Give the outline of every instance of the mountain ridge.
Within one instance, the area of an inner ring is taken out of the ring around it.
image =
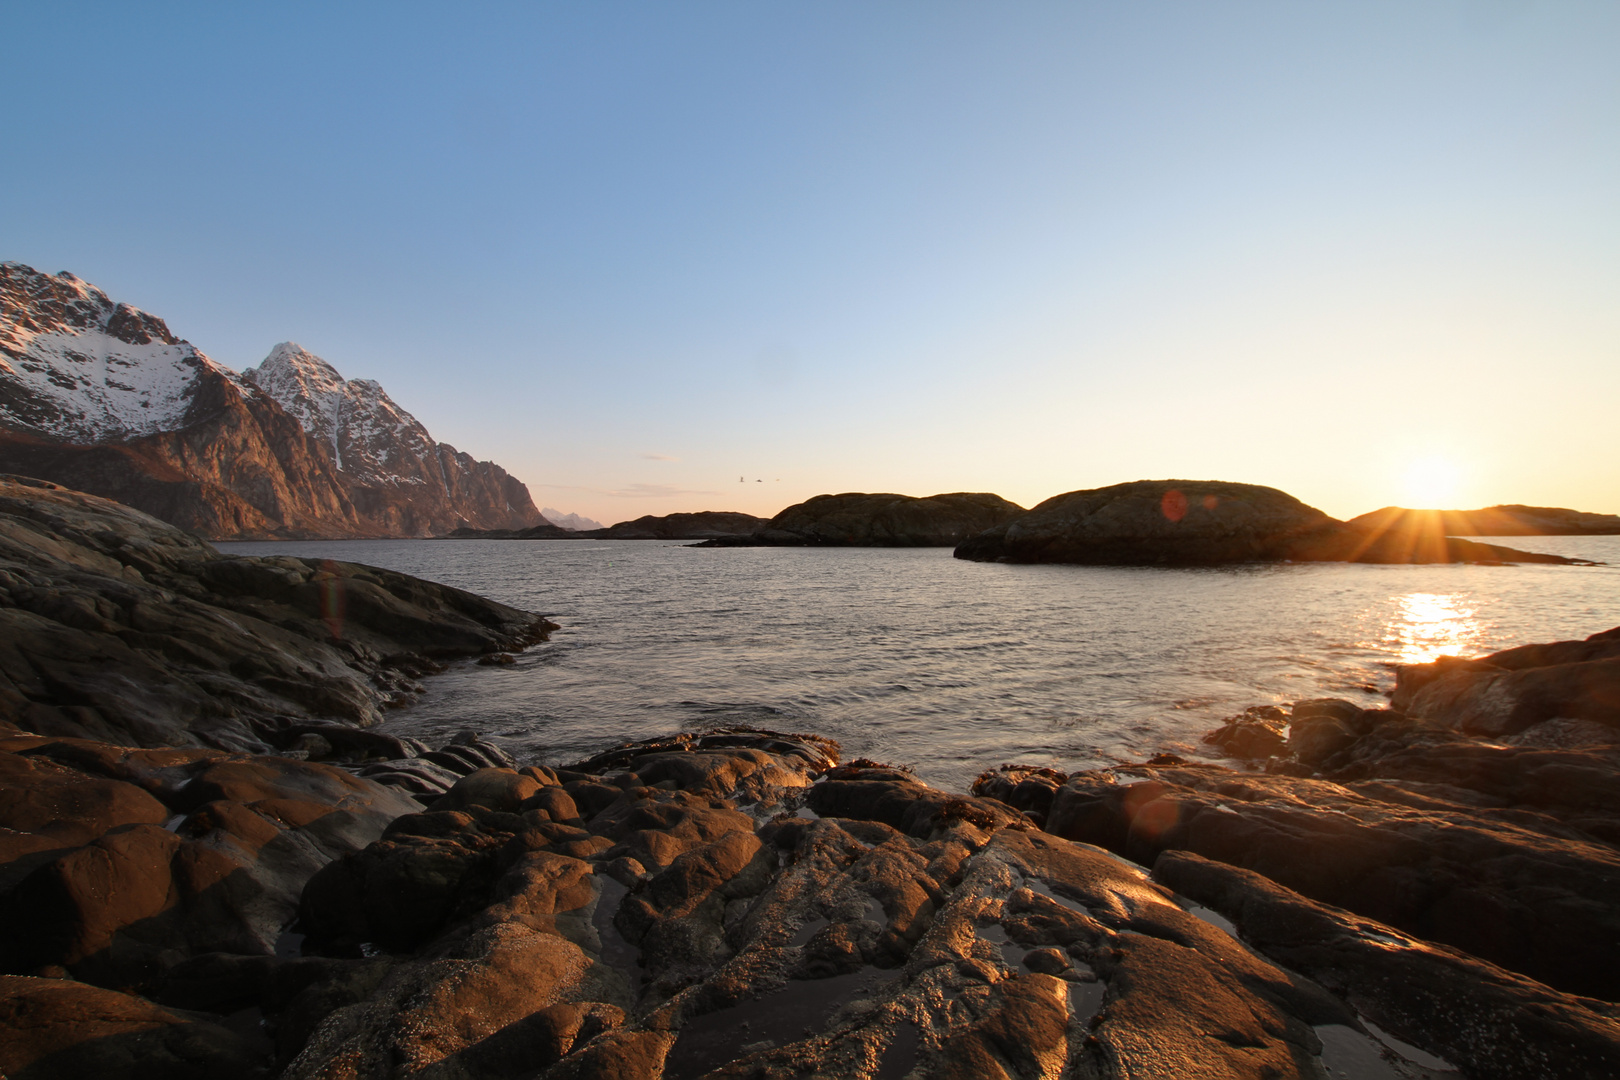
[[[19,263],[0,263],[0,470],[32,476],[127,503],[182,528],[216,539],[322,539],[434,535],[460,527],[525,528],[544,522],[526,487],[501,468],[434,440],[423,425],[395,403],[375,380],[344,380],[334,367],[290,342],[278,345],[258,367],[236,374],[173,333],[163,320],[121,302],[72,274],[45,274]]]

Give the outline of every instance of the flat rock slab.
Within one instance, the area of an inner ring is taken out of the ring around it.
[[[536,616],[451,588],[359,564],[285,557],[228,559],[200,540],[126,506],[37,481],[0,476],[0,728],[142,746],[198,746],[257,751],[270,750],[290,724],[313,719],[368,726],[420,689],[415,680],[445,658],[521,649],[555,627]]]

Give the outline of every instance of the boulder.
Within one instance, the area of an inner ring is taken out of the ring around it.
[[[1620,954],[1606,943],[1620,941],[1620,854],[1606,844],[1528,814],[1498,814],[1434,797],[1398,801],[1388,789],[1280,775],[1236,774],[1215,766],[1134,766],[1117,772],[1073,776],[1055,799],[1046,827],[1056,834],[1107,848],[1148,866],[1164,851],[1186,851],[1261,874],[1313,900],[1351,910],[1426,940],[1446,944],[1566,992],[1609,998],[1620,997]]]
[[[1058,790],[1067,779],[1067,775],[1058,771],[1041,767],[1004,765],[979,775],[972,786],[972,794],[1005,803],[1020,811],[1038,824],[1043,824]]]
[[[1353,745],[1359,737],[1344,721],[1330,715],[1318,715],[1292,719],[1286,747],[1299,763],[1315,768],[1323,764],[1327,759]]]
[[[450,811],[477,807],[509,813],[517,812],[525,800],[539,791],[541,786],[536,780],[506,768],[483,768],[469,773],[458,780],[447,793],[434,803],[435,810]]]
[[[80,980],[123,988],[158,976],[180,957],[216,950],[268,957],[294,915],[305,883],[326,861],[365,848],[395,818],[421,807],[398,792],[328,765],[215,751],[140,750],[85,741],[20,736],[0,741],[0,774],[6,781],[0,812],[6,843],[0,846],[0,917],[30,932],[6,936],[0,944],[0,969],[21,974],[49,968],[70,971]]]
[[[1239,715],[1229,718],[1219,727],[1205,736],[1204,741],[1216,746],[1231,757],[1254,760],[1263,760],[1286,752],[1288,745],[1287,731],[1290,716],[1277,706],[1252,706]]]
[[[1358,1012],[1404,1041],[1426,1047],[1470,1077],[1486,1080],[1516,1080],[1529,1076],[1599,1076],[1620,1074],[1620,1020],[1611,1004],[1564,994],[1453,949],[1426,942],[1341,909],[1315,903],[1257,874],[1181,852],[1167,852],[1154,863],[1153,879],[1232,920],[1246,942],[1271,959],[1328,987],[1343,989]]]

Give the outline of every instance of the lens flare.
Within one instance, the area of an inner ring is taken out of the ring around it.
[[[1165,518],[1172,522],[1179,522],[1186,514],[1188,510],[1188,501],[1184,493],[1176,489],[1172,489],[1164,493],[1161,502],[1161,512]]]
[[[343,578],[337,572],[336,564],[328,560],[323,562],[314,579],[318,591],[320,615],[333,639],[341,639],[343,635],[343,625],[346,612],[346,598]]]

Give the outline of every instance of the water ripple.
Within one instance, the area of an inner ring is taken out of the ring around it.
[[[1168,747],[1185,754],[1204,752],[1198,737],[1224,717],[1254,704],[1333,695],[1376,706],[1393,683],[1393,664],[1590,634],[1620,624],[1620,573],[1608,568],[1296,565],[1195,569],[1017,566],[960,562],[941,549],[694,549],[664,542],[480,541],[358,541],[218,545],[229,553],[314,555],[379,565],[443,582],[553,617],[563,629],[509,668],[459,664],[431,680],[423,701],[389,719],[390,729],[434,739],[471,727],[496,735],[517,753],[547,760],[575,759],[616,742],[695,726],[740,723],[820,732],[842,740],[846,754],[909,763],[929,781],[961,789],[982,769],[1011,759],[1069,769],[1143,758]],[[1620,563],[1620,537],[1522,539],[1510,543]]]

